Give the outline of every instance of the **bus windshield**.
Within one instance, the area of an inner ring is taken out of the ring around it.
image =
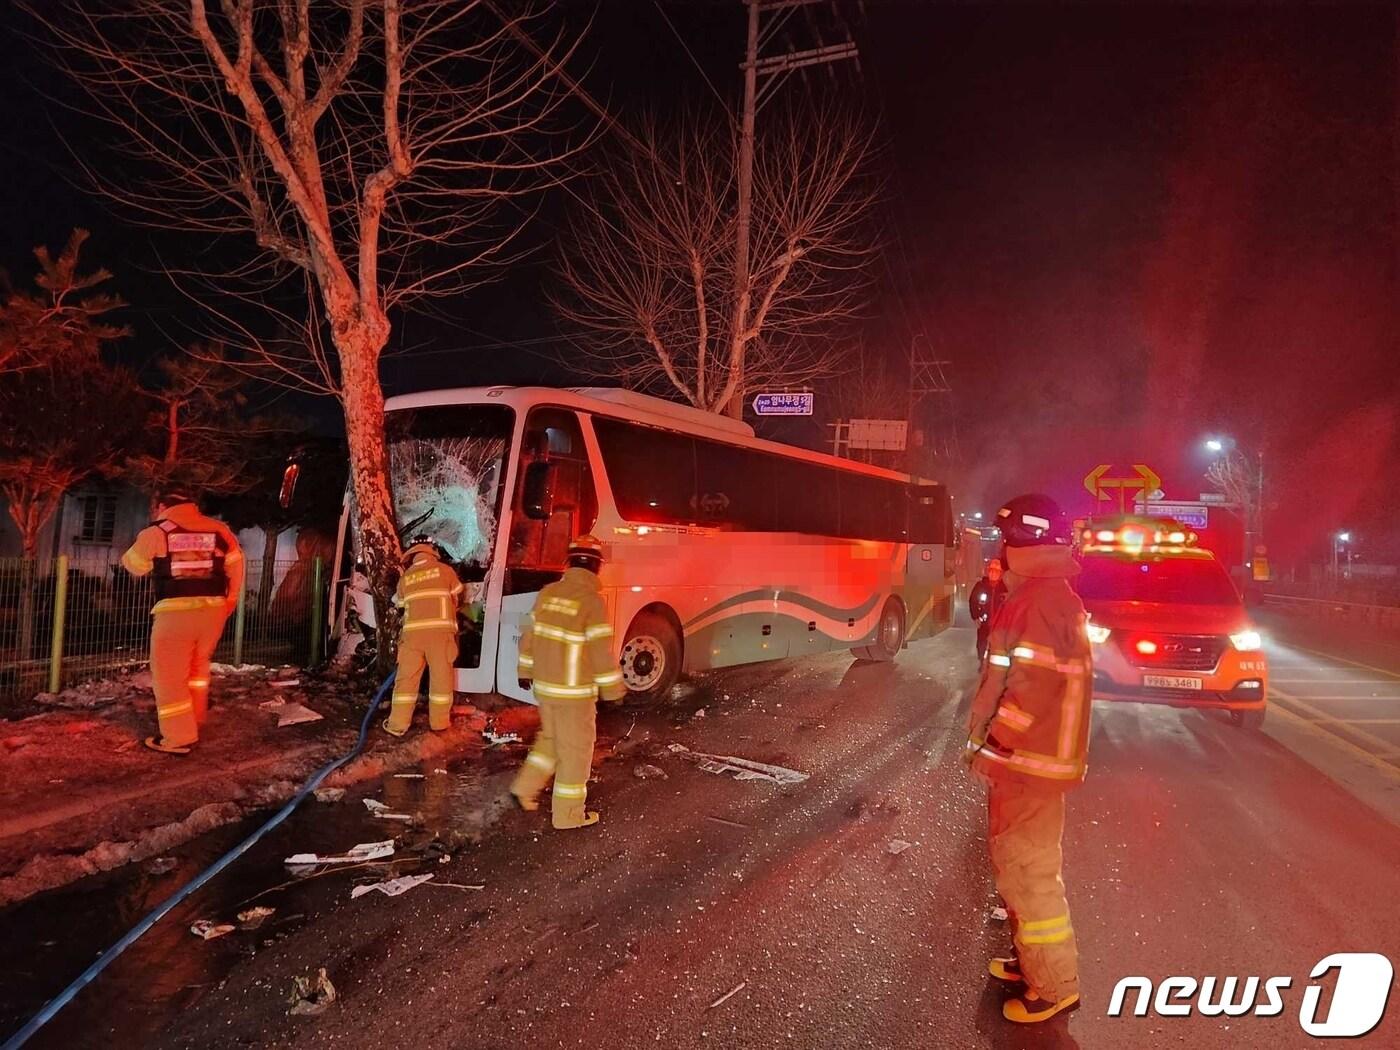
[[[1107,554],[1085,556],[1081,573],[1074,584],[1082,599],[1104,601],[1131,601],[1166,604],[1237,605],[1241,600],[1232,583],[1219,563],[1212,559],[1176,558],[1158,555],[1128,556]]]
[[[484,574],[490,563],[501,512],[501,497],[514,420],[513,410],[501,405],[438,405],[392,411],[385,420],[397,523],[405,543],[421,533],[443,547],[452,561]]]

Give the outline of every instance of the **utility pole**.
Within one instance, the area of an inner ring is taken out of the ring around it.
[[[850,38],[840,43],[784,52],[766,57],[760,55],[761,17],[766,11],[777,15],[777,27],[797,9],[834,0],[743,0],[747,10],[746,58],[741,66],[744,78],[737,179],[737,203],[735,261],[735,304],[730,337],[735,340],[731,355],[732,366],[738,379],[726,413],[740,420],[747,400],[744,366],[746,345],[742,337],[748,326],[751,302],[750,263],[752,188],[756,111],[773,93],[778,83],[793,71],[848,59],[858,59],[858,48]],[[761,96],[759,78],[764,77]]]
[[[744,379],[745,347],[743,333],[748,321],[750,290],[749,258],[750,250],[751,196],[758,67],[757,69],[760,8],[759,0],[745,0],[747,9],[747,39],[744,66],[744,91],[739,150],[739,169],[737,175],[738,210],[736,228],[735,275],[735,315],[730,336],[737,342],[732,355],[732,366],[739,378],[729,405],[729,416],[738,419],[742,418],[746,394]]]
[[[908,426],[911,433],[919,429],[919,410],[932,404],[934,411],[952,420],[952,388],[945,371],[950,362],[941,359],[922,337],[916,336],[911,346],[909,361],[909,383]],[[941,436],[936,440],[931,433],[926,435],[925,444],[933,457],[956,458],[957,440],[951,422],[940,421]],[[919,473],[920,468],[910,448],[908,467],[910,473]]]

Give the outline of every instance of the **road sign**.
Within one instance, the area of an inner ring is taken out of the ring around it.
[[[906,420],[864,419],[853,419],[848,422],[846,436],[846,444],[849,449],[888,450],[900,451],[905,449],[906,444],[908,424]]]
[[[1197,502],[1169,501],[1154,501],[1145,503],[1139,502],[1135,504],[1135,512],[1148,517],[1172,519],[1194,529],[1206,529],[1209,523],[1209,509],[1207,505]]]
[[[1225,493],[1211,492],[1204,492],[1200,494],[1200,502],[1207,504],[1222,505],[1228,503],[1228,498]]]
[[[810,392],[787,393],[783,392],[758,393],[753,399],[752,404],[753,411],[759,416],[812,416],[814,407],[814,394]]]
[[[1106,477],[1112,464],[1099,464],[1084,479],[1085,488],[1095,497],[1096,502],[1112,500],[1112,492],[1117,491],[1120,513],[1126,513],[1127,501],[1127,493],[1132,490],[1137,490],[1140,494],[1150,493],[1161,488],[1161,478],[1149,467],[1143,464],[1133,464],[1134,476],[1114,477]]]

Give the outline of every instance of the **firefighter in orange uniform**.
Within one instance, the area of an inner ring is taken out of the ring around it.
[[[182,493],[168,493],[159,498],[156,520],[139,534],[120,562],[134,576],[152,575],[155,592],[150,660],[160,736],[145,739],[146,747],[165,753],[187,754],[198,738],[198,729],[207,718],[211,658],[228,616],[236,606],[244,575],[243,555],[234,533],[223,523],[201,513],[195,503]]]
[[[394,602],[403,609],[403,623],[400,636],[396,676],[391,705],[391,714],[382,727],[393,736],[403,736],[409,729],[425,667],[428,672],[429,726],[434,732],[449,729],[455,682],[454,664],[458,653],[458,629],[457,614],[464,586],[437,546],[420,535],[404,554],[406,568],[397,585]]]
[[[585,809],[587,783],[591,770],[596,730],[596,698],[619,702],[627,694],[612,643],[613,631],[597,577],[603,562],[601,543],[590,534],[576,538],[568,549],[568,567],[560,580],[541,589],[532,613],[522,625],[519,652],[518,677],[532,680],[533,692],[540,710],[541,727],[510,789],[522,808],[532,811],[538,808],[538,795],[553,777],[552,822],[556,830],[583,827],[597,823],[600,814]]]
[[[1061,875],[1065,793],[1083,781],[1089,733],[1092,671],[1084,608],[1068,582],[1079,571],[1070,549],[1071,529],[1064,515],[1050,497],[1029,494],[1012,500],[998,512],[996,523],[1005,539],[1007,597],[990,624],[988,657],[972,706],[967,757],[975,773],[988,784],[989,844],[997,888],[1010,916],[1015,955],[990,961],[990,974],[1021,989],[1004,1004],[1003,1015],[1013,1022],[1034,1024],[1079,1005],[1077,950]]]

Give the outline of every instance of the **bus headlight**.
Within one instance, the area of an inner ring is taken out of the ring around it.
[[[1229,635],[1233,647],[1240,651],[1256,651],[1262,648],[1262,636],[1258,631],[1250,629]]]
[[[1111,634],[1111,630],[1096,624],[1091,621],[1086,621],[1086,633],[1090,642],[1094,644],[1103,644],[1108,640]]]

